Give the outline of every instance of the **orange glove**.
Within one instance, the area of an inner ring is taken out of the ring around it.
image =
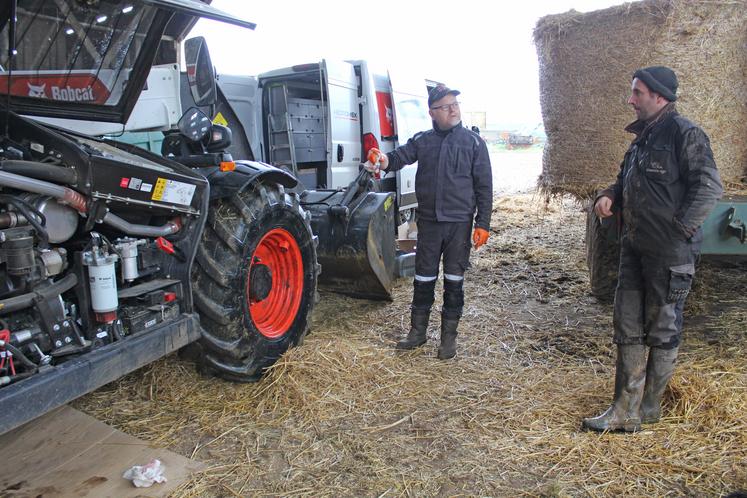
[[[376,148],[371,148],[368,153],[367,161],[375,165],[379,161],[381,154],[380,150]]]
[[[363,163],[363,167],[377,179],[380,179],[380,173],[381,167],[380,160],[383,154],[376,148],[371,148],[367,155],[367,162]]]
[[[473,234],[472,238],[475,249],[478,249],[488,241],[489,236],[489,232],[482,228],[475,228]]]

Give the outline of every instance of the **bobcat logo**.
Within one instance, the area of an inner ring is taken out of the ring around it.
[[[47,98],[45,91],[46,83],[41,85],[34,85],[27,83],[29,89],[28,96],[38,98]]]

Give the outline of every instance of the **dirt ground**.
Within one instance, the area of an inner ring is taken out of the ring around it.
[[[614,348],[611,342],[611,308],[589,296],[583,243],[584,213],[571,199],[546,200],[530,193],[500,196],[496,201],[490,243],[472,256],[473,266],[467,277],[465,314],[460,325],[459,352],[453,361],[437,361],[438,316],[433,312],[427,345],[412,353],[396,352],[392,346],[408,327],[411,282],[398,282],[393,303],[362,301],[323,293],[313,313],[312,332],[301,346],[287,353],[259,383],[238,385],[200,376],[193,365],[172,355],[76,401],[76,407],[126,432],[206,463],[208,468],[173,495],[178,497],[299,496],[719,496],[747,487],[747,361],[747,312],[743,305],[747,287],[744,268],[702,264],[686,311],[685,340],[678,369],[666,395],[663,421],[633,435],[587,433],[580,430],[581,418],[603,411],[612,397]]]

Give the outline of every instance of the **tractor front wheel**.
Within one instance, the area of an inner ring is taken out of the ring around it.
[[[285,191],[281,185],[259,182],[227,198],[212,202],[193,272],[193,291],[203,330],[201,363],[204,369],[233,381],[254,381],[288,349],[301,341],[308,329],[308,319],[314,303],[319,266],[317,262],[316,241],[309,224],[310,217],[300,206],[297,194]]]

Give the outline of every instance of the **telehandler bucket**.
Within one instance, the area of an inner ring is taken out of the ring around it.
[[[311,227],[320,240],[317,250],[318,260],[322,267],[319,284],[324,289],[358,298],[377,300],[392,300],[391,289],[396,277],[414,275],[414,253],[404,253],[397,250],[395,232],[395,205],[393,193],[374,192],[374,184],[367,171],[363,170],[358,177],[344,190],[321,190],[305,191],[302,195],[302,206],[311,213]]]

